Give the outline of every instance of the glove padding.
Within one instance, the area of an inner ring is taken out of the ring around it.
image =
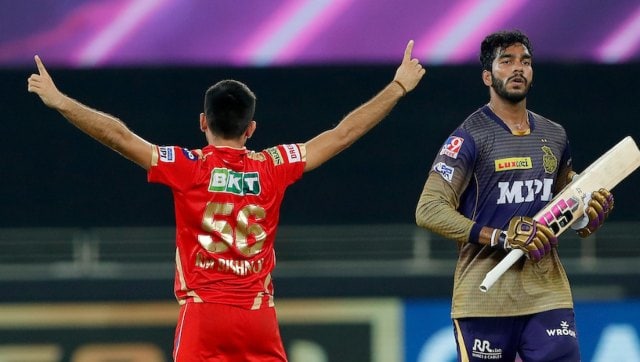
[[[585,212],[589,220],[588,224],[584,228],[577,230],[578,235],[583,238],[584,238],[590,235],[600,228],[613,209],[614,205],[614,196],[606,189],[602,188],[592,193]]]
[[[549,253],[552,247],[557,245],[558,241],[552,230],[546,226],[535,221],[530,217],[523,217],[519,216],[511,219],[507,231],[502,233],[499,243],[504,250],[509,250],[515,248],[523,250],[528,258],[536,262],[542,259],[545,254]]]

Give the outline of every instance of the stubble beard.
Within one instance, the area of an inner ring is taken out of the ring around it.
[[[492,87],[498,96],[511,103],[515,104],[525,99],[529,91],[531,85],[532,84],[525,79],[525,90],[518,92],[509,92],[506,88],[506,83],[511,79],[509,78],[503,81],[492,75]]]

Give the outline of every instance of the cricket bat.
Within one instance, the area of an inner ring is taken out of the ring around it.
[[[558,236],[575,222],[585,217],[585,209],[592,192],[601,188],[612,189],[640,166],[640,151],[632,137],[627,136],[612,148],[600,157],[578,175],[541,210],[532,218],[538,222],[547,226]],[[487,273],[480,286],[481,292],[487,292],[500,277],[505,272],[518,260],[525,254],[521,249],[514,249],[507,254],[492,270]]]

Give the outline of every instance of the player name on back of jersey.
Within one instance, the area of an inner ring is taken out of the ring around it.
[[[264,258],[260,258],[255,260],[235,259],[213,258],[199,251],[196,256],[196,266],[201,268],[214,270],[221,273],[230,274],[234,274],[238,276],[246,276],[260,273],[264,266]]]

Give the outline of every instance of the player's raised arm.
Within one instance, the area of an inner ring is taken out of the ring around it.
[[[69,122],[93,138],[144,168],[149,169],[151,165],[153,148],[151,144],[130,131],[125,124],[115,117],[93,109],[67,96],[58,90],[40,58],[36,54],[35,59],[38,71],[28,78],[28,91],[37,94],[45,105],[60,112]]]
[[[306,150],[306,161],[305,172],[316,168],[348,147],[380,122],[393,108],[401,97],[415,88],[425,73],[425,70],[416,58],[411,57],[414,43],[412,39],[407,45],[401,65],[397,69],[394,79],[374,97],[348,114],[335,128],[324,132],[309,141],[305,144]]]

